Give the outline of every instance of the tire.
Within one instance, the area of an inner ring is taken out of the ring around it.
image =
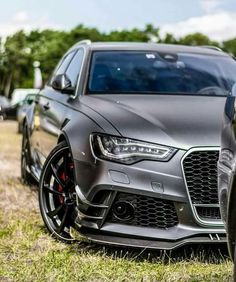
[[[75,214],[76,197],[74,175],[74,164],[69,147],[66,142],[62,142],[54,148],[47,158],[43,167],[39,184],[39,205],[42,218],[48,230],[52,237],[65,243],[70,243],[76,240],[71,236],[70,231],[71,227],[74,227],[74,221],[73,217]]]
[[[26,125],[23,128],[22,142],[21,151],[21,179],[24,184],[31,185],[31,184],[35,185],[36,183],[36,181],[30,173],[29,171],[30,169],[31,163],[30,152],[30,148],[28,135],[28,131]]]

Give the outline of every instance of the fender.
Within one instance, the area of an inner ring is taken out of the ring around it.
[[[90,145],[90,137],[91,133],[96,132],[105,133],[113,135],[121,135],[114,126],[106,120],[97,112],[78,101],[75,103],[73,108],[70,108],[70,110],[62,125],[61,132],[60,136],[58,138],[58,142],[62,140],[62,138],[66,139],[71,149],[72,154],[74,159],[83,162],[90,162],[95,160],[91,152]]]

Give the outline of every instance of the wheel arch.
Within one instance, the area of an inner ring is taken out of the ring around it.
[[[69,143],[69,141],[64,132],[60,134],[58,140],[57,144],[58,144],[64,141],[68,143]]]
[[[84,114],[79,113],[78,115],[70,116],[61,129],[60,134],[58,138],[58,142],[65,140],[68,144],[71,150],[73,158],[81,162],[89,163],[94,162],[94,157],[91,150],[90,138],[92,133],[98,132],[103,133],[104,129],[99,125],[95,121]]]

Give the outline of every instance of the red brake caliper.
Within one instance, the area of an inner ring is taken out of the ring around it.
[[[64,172],[62,172],[60,176],[63,181],[65,182],[66,177]],[[59,196],[59,200],[62,205],[64,202],[64,197],[63,196]],[[63,187],[60,185],[59,184],[58,190],[59,192],[63,192]]]
[[[67,179],[68,179],[68,177],[65,173],[64,171],[63,171],[60,176],[64,183]],[[59,196],[59,200],[62,205],[64,202],[64,198],[63,196]],[[72,170],[74,169],[74,167],[73,163],[70,163],[69,165],[69,169]],[[59,184],[58,190],[59,192],[63,192],[63,187],[60,185]]]

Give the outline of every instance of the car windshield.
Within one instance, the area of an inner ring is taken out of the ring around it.
[[[232,87],[236,81],[236,63],[232,57],[220,55],[221,56],[189,53],[162,53],[158,52],[110,51],[97,51],[93,52],[88,83],[88,93],[95,94],[111,94],[115,93],[124,94],[130,94],[134,93],[141,94],[149,93],[154,94],[188,94],[211,95],[228,95],[231,91]]]

